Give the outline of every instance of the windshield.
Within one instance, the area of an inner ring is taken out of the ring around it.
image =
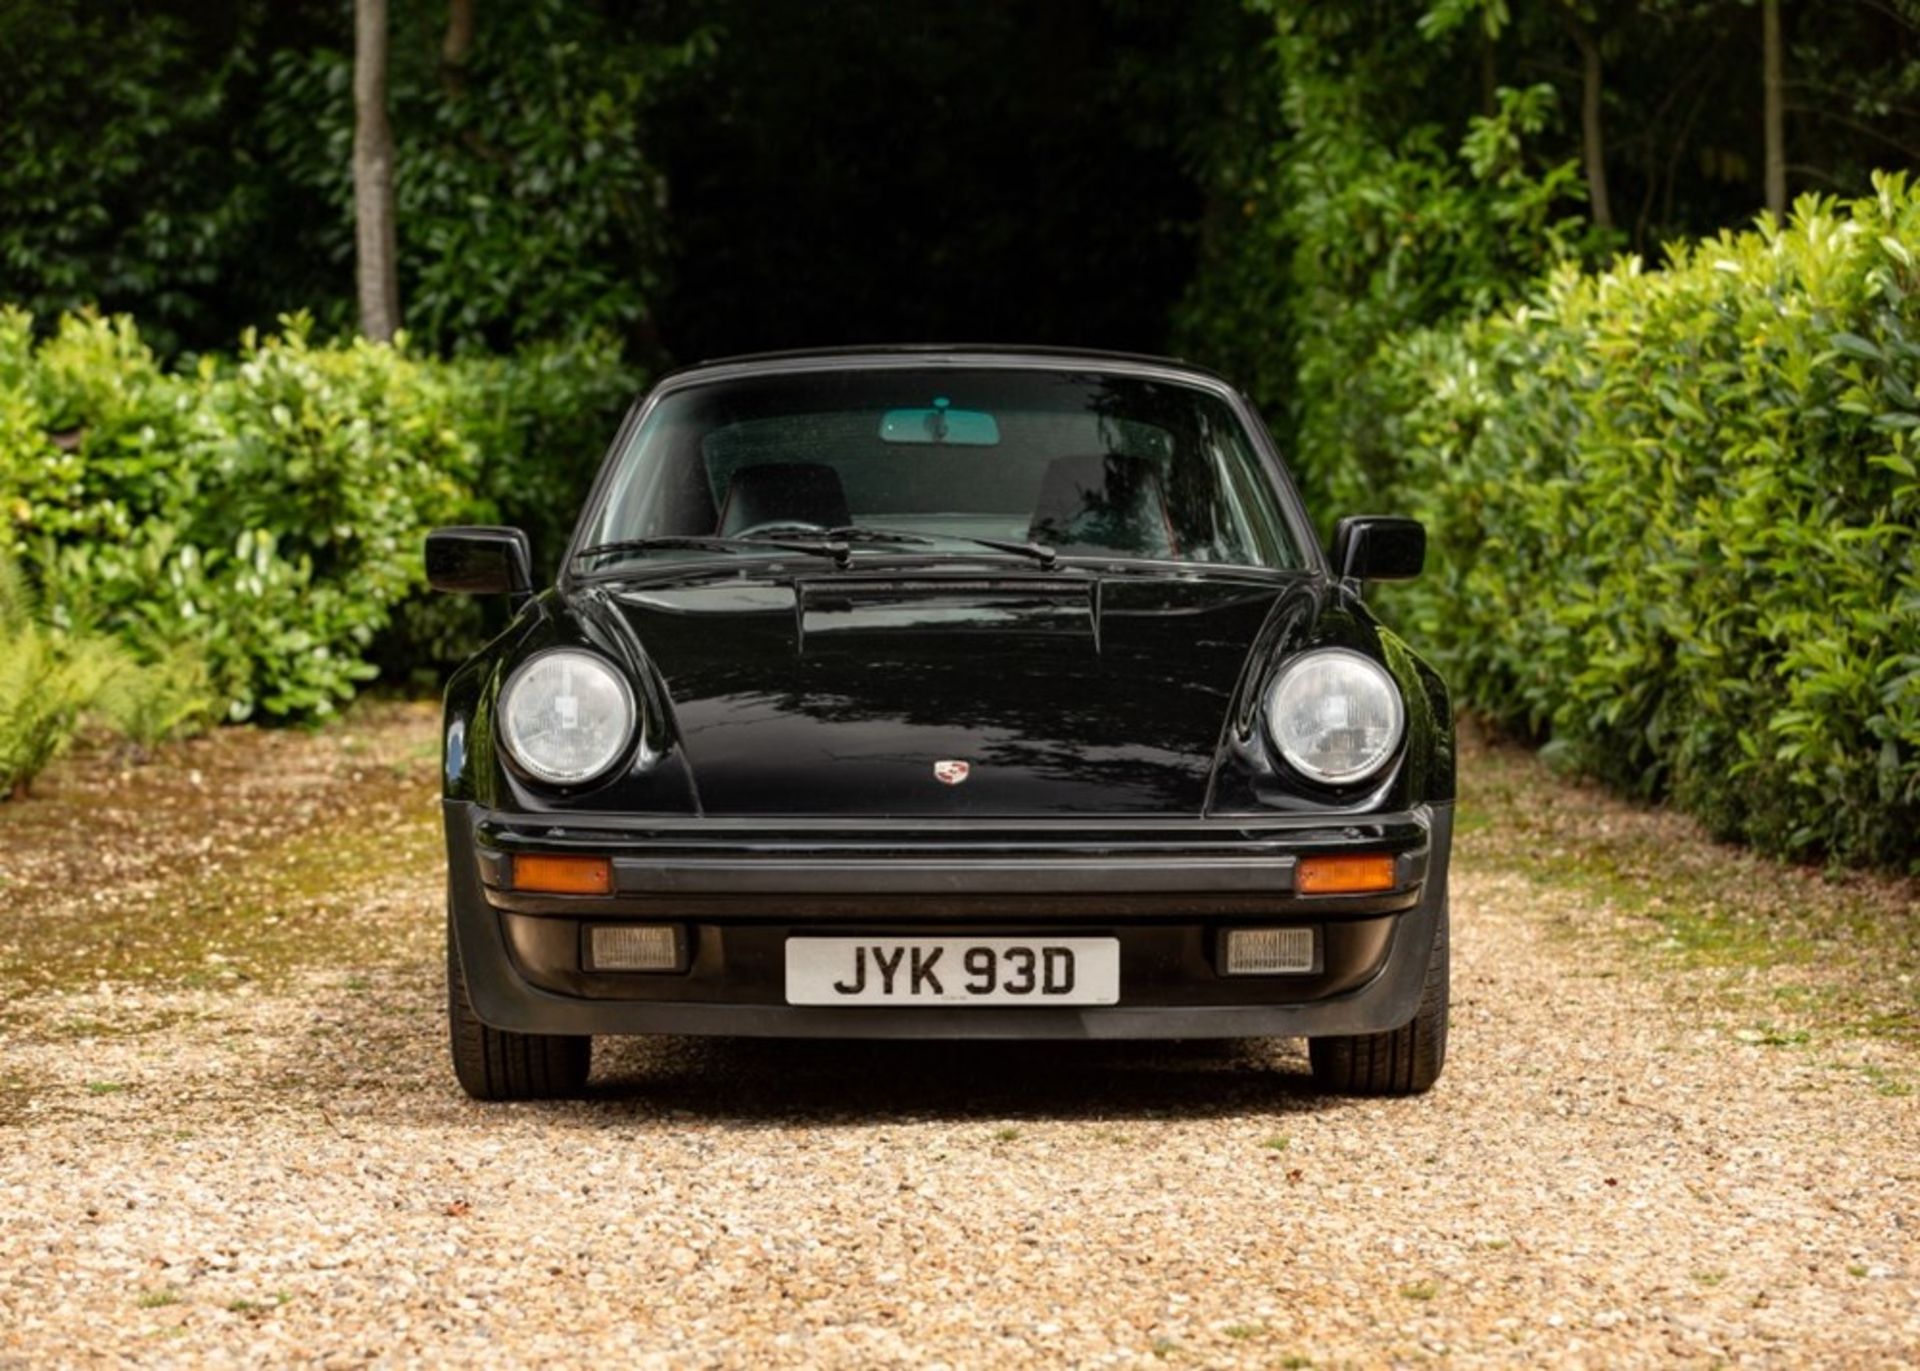
[[[712,558],[831,547],[845,559],[924,553],[1150,560],[1297,568],[1302,565],[1266,473],[1232,407],[1207,390],[1158,380],[1075,371],[897,367],[761,375],[692,386],[662,399],[616,459],[604,498],[581,537],[580,570],[591,571],[638,558]]]

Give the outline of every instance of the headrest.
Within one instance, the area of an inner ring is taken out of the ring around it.
[[[835,468],[819,463],[767,463],[740,468],[732,474],[720,512],[717,532],[723,537],[767,523],[801,522],[835,529],[853,522],[843,486]]]
[[[1092,454],[1056,458],[1046,469],[1028,537],[1064,552],[1120,552],[1150,556],[1168,556],[1177,553],[1163,487],[1150,460],[1116,454]]]

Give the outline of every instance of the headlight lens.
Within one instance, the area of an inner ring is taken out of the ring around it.
[[[1266,722],[1270,738],[1290,765],[1313,780],[1336,785],[1362,780],[1380,769],[1397,748],[1405,724],[1404,706],[1399,691],[1385,670],[1368,658],[1347,649],[1329,648],[1306,653],[1289,663],[1275,676],[1266,700]]]
[[[622,754],[634,730],[635,710],[632,694],[622,675],[602,658],[588,652],[562,649],[547,652],[524,663],[509,680],[497,708],[503,741],[516,761],[536,778],[557,785],[580,784],[604,773]]]

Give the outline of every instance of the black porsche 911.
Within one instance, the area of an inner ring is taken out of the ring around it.
[[[1278,451],[1246,399],[1210,372],[1154,358],[1034,349],[892,348],[765,356],[705,364],[662,379],[618,431],[552,586],[535,587],[527,538],[514,528],[449,528],[428,537],[428,578],[438,590],[511,596],[511,625],[451,678],[444,703],[444,813],[449,862],[448,972],[453,1064],[462,1087],[482,1100],[567,1095],[585,1086],[594,1034],[1066,1039],[1304,1036],[1322,1088],[1379,1095],[1424,1091],[1442,1070],[1448,1017],[1448,868],[1455,775],[1451,709],[1439,676],[1368,612],[1364,583],[1418,574],[1425,534],[1403,518],[1346,518],[1324,554]]]

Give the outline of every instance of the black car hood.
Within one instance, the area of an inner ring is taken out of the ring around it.
[[[831,574],[796,580],[740,579],[594,590],[574,597],[574,610],[618,633],[652,677],[650,694],[668,712],[664,734],[688,770],[700,810],[711,815],[1032,816],[1090,813],[1201,813],[1240,680],[1263,629],[1298,582],[1238,574],[1106,575],[1039,572],[916,577]],[[936,763],[966,763],[963,782],[942,781]]]

